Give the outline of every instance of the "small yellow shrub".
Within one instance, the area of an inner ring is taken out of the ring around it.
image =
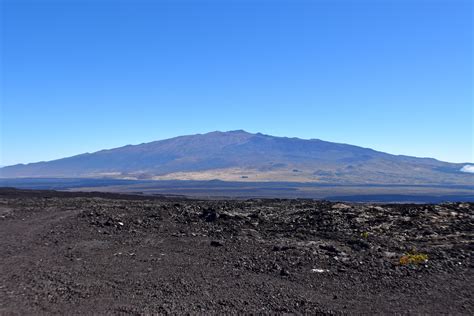
[[[402,256],[399,261],[399,264],[403,265],[412,264],[419,264],[424,263],[429,260],[428,259],[428,255],[423,253],[418,253],[415,249]]]
[[[367,239],[369,237],[369,233],[367,232],[362,232],[361,235],[361,237]]]

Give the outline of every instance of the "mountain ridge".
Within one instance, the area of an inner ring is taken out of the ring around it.
[[[473,179],[472,174],[460,171],[467,163],[449,163],[426,157],[415,157],[404,155],[393,155],[372,149],[349,144],[329,142],[318,139],[305,139],[273,136],[260,133],[249,133],[243,130],[236,130],[227,132],[215,131],[203,134],[187,135],[133,145],[129,145],[66,157],[50,161],[16,165],[0,168],[0,177],[6,178],[23,177],[103,177],[137,179],[157,179],[209,180],[214,179],[240,181],[288,181],[334,183],[438,183],[461,184],[472,183]]]

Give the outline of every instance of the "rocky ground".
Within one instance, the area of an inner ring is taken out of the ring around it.
[[[100,194],[21,191],[2,189],[0,195],[0,314],[76,314],[219,313],[306,313],[313,314],[374,313],[474,314],[473,297],[474,203],[454,203],[434,205],[379,205],[336,203],[304,200],[285,200],[209,201]]]

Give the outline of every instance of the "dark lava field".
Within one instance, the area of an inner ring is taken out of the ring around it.
[[[473,297],[474,203],[370,205],[304,200],[195,200],[180,198],[151,197],[98,193],[71,193],[1,189],[0,197],[0,314],[199,314],[244,313],[283,314],[445,314],[474,315]]]

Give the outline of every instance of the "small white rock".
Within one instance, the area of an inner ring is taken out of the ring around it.
[[[316,273],[320,273],[329,272],[329,270],[325,269],[314,268],[310,270],[312,271],[310,272]]]
[[[350,206],[342,203],[336,203],[338,204],[334,204],[332,207],[332,209],[345,209],[350,208]]]

